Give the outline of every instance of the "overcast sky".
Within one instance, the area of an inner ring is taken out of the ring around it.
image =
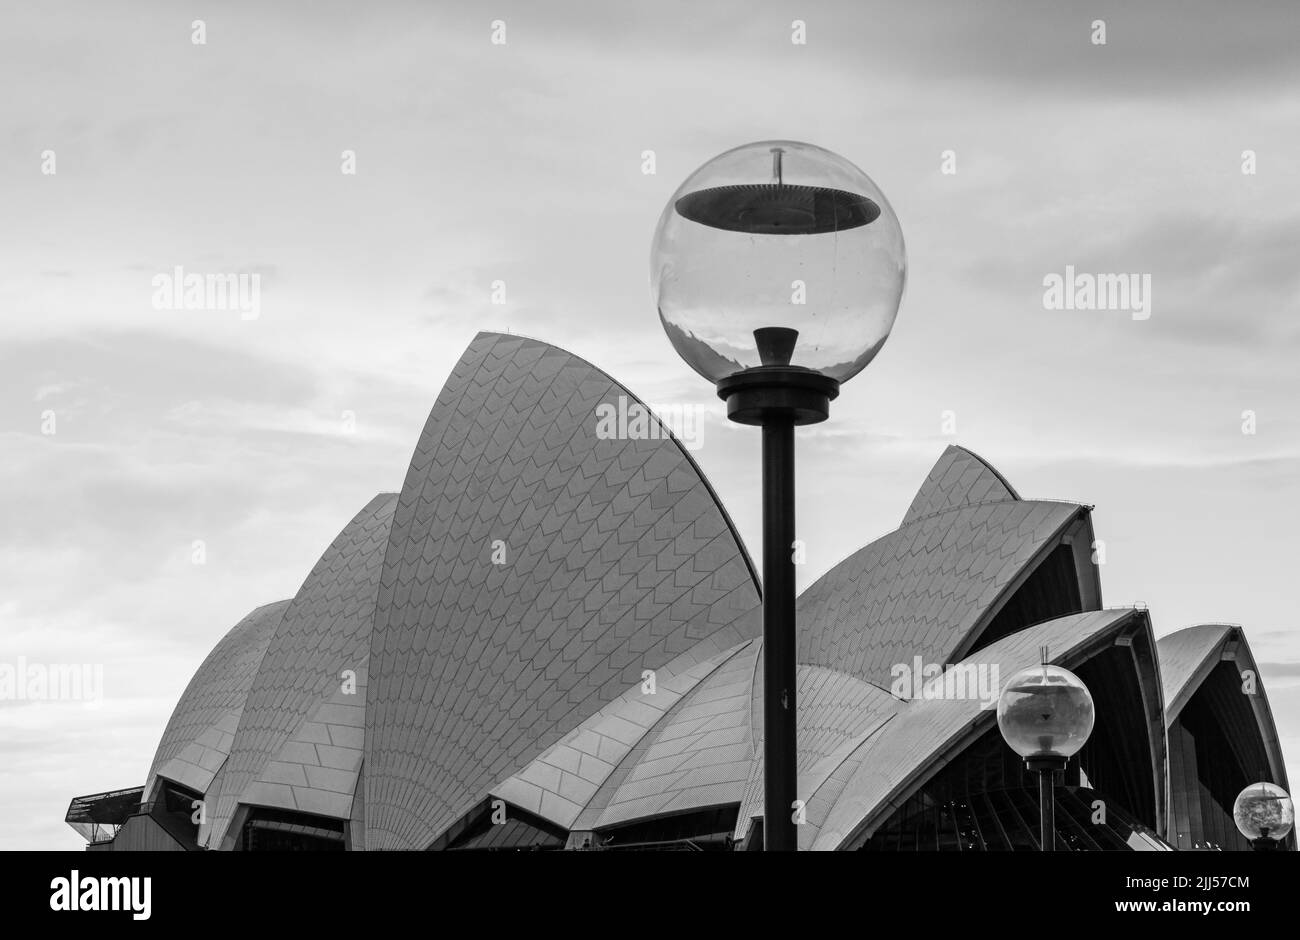
[[[1300,490],[1300,13],[1294,3],[826,3],[753,3],[4,3],[0,21],[0,513],[0,661],[103,664],[102,704],[0,702],[0,848],[76,848],[81,841],[61,820],[71,796],[141,784],[175,699],[213,643],[254,606],[292,596],[333,535],[377,492],[399,490],[418,434],[450,367],[479,328],[519,331],[579,353],[652,402],[708,405],[699,459],[758,560],[758,433],[728,425],[710,387],[679,360],[660,328],[647,290],[649,241],[663,203],[685,176],[720,150],[776,136],[820,143],[859,164],[887,194],[905,231],[910,265],[908,291],[891,341],[834,405],[830,423],[801,433],[799,530],[809,547],[802,585],[897,523],[943,446],[960,442],[991,461],[1024,495],[1094,503],[1106,604],[1147,603],[1158,635],[1209,619],[1243,623],[1263,671],[1294,781],[1300,780],[1300,647],[1295,598]],[[260,274],[260,314],[154,309],[152,277],[175,269]],[[1045,310],[1043,279],[1072,265],[1080,272],[1150,274],[1150,319],[1115,310]],[[492,19],[506,21],[506,44],[492,44]],[[791,43],[793,20],[805,21],[807,44]],[[191,563],[194,541],[206,543],[206,565]],[[345,150],[355,152],[356,175],[340,172]],[[491,303],[495,280],[506,282],[506,304]],[[204,20],[206,44],[193,44],[193,20]]]

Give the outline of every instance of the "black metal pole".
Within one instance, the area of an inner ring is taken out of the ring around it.
[[[1039,778],[1040,826],[1040,846],[1042,852],[1055,852],[1054,797],[1054,769],[1040,769],[1038,772]]]
[[[762,578],[764,685],[764,807],[763,846],[765,851],[797,851],[798,845],[794,805],[797,799],[795,570],[793,556],[795,536],[795,428],[827,420],[830,402],[838,395],[839,382],[816,371],[788,365],[798,337],[796,329],[769,327],[753,331],[763,365],[736,372],[718,381],[718,395],[727,402],[729,420],[762,428],[763,573]]]
[[[763,552],[764,709],[765,808],[764,819],[764,850],[769,851],[797,851],[797,829],[793,815],[797,797],[795,572],[792,554],[795,537],[795,460],[794,425],[790,419],[767,420],[762,426]]]

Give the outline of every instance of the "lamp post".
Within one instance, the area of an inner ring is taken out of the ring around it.
[[[1084,746],[1094,726],[1094,709],[1092,697],[1083,682],[1070,671],[1047,663],[1044,649],[1041,664],[1018,672],[1009,681],[999,697],[997,712],[998,726],[1006,743],[1025,760],[1026,769],[1038,775],[1040,814],[1040,850],[1046,852],[1055,851],[1054,776],[1065,769],[1069,759]]]
[[[1294,804],[1288,793],[1281,787],[1271,783],[1259,782],[1248,786],[1237,796],[1233,808],[1233,818],[1238,829],[1250,842],[1255,851],[1280,851],[1283,842],[1294,825]]]
[[[822,148],[791,141],[765,141],[738,147],[708,161],[677,189],[661,214],[651,253],[651,287],[662,325],[683,360],[715,385],[732,421],[762,427],[765,850],[795,850],[796,753],[795,515],[794,427],[825,421],[841,384],[860,372],[877,354],[890,333],[905,288],[906,258],[901,229],[891,207],[875,184],[855,165]]]

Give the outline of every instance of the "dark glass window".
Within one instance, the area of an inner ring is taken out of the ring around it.
[[[739,804],[734,803],[601,830],[595,833],[592,848],[608,850],[670,850],[703,851],[730,850],[734,844],[732,836],[738,818]]]
[[[434,851],[537,851],[563,849],[567,839],[567,830],[522,809],[494,798],[489,798],[477,806],[453,826],[438,840],[427,848]]]
[[[914,794],[859,848],[870,851],[1034,851],[1039,849],[1039,812],[1037,779],[1023,768],[1022,760],[1007,748],[995,726]],[[1120,803],[1090,786],[1080,785],[1077,759],[1063,777],[1076,783],[1056,786],[1056,845],[1059,851],[1162,850],[1170,848],[1152,830],[1138,822]]]
[[[343,828],[344,821],[289,810],[252,807],[243,827],[240,849],[247,851],[341,851],[345,848]]]
[[[1170,839],[1181,850],[1249,850],[1250,845],[1238,831],[1231,815],[1236,796],[1250,783],[1269,778],[1269,763],[1250,697],[1242,691],[1238,668],[1233,661],[1223,661],[1214,667],[1168,730],[1172,813]]]
[[[1053,549],[1007,601],[981,634],[972,653],[1029,626],[1083,610],[1072,545],[1062,544]]]

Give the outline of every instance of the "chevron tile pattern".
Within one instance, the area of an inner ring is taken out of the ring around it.
[[[240,805],[275,807],[343,819],[353,849],[422,849],[490,795],[580,835],[664,815],[739,803],[738,839],[763,812],[761,604],[753,567],[723,509],[688,454],[664,432],[644,439],[605,439],[598,434],[597,406],[638,402],[607,375],[565,351],[522,337],[480,333],[463,355],[438,397],[417,444],[400,494],[375,497],[334,540],[293,600],[256,609],[225,636],[200,667],[171,716],[150,772],[206,792],[208,818],[200,827],[200,844],[231,848]],[[1088,508],[1066,503],[1023,500],[993,468],[968,450],[949,446],[921,486],[901,526],[838,564],[798,598],[798,791],[805,804],[800,849],[849,847],[990,715],[974,698],[899,698],[889,692],[895,664],[946,664]],[[1044,643],[1059,661],[1137,618],[1151,631],[1145,613],[1122,608],[1061,617],[1002,638],[965,660],[1010,673],[1034,662]],[[1231,628],[1207,624],[1167,636],[1158,647],[1166,696],[1187,685]],[[344,669],[355,671],[355,689],[340,688]]]
[[[730,626],[692,649],[656,673],[653,689],[638,684],[591,716],[528,766],[491,790],[492,794],[568,829],[590,829],[600,824],[600,814],[613,788],[605,784],[633,750],[670,710],[750,640],[709,656],[715,642],[735,633]]]
[[[854,553],[809,587],[797,600],[799,631],[798,662],[840,670],[881,687],[889,687],[891,666],[920,656],[928,662],[944,664],[999,597],[1047,545],[1060,536],[1083,507],[1057,502],[1012,501],[949,509],[905,525]]]
[[[392,493],[374,497],[343,530],[319,560],[282,617],[251,686],[219,790],[208,796],[212,846],[224,845],[238,834],[226,830],[239,804],[283,806],[347,818],[360,760],[360,736],[355,730],[364,727],[365,685],[347,698],[351,704],[330,703],[342,690],[344,670],[353,670],[364,680],[380,573],[397,497]]]
[[[754,757],[753,734],[750,723],[750,699],[760,641],[754,641],[736,649],[637,742],[589,806],[581,828],[601,828],[637,819],[740,801]]]
[[[899,712],[906,704],[886,691],[845,673],[817,666],[799,665],[796,672],[797,732],[797,792],[805,804],[805,818],[798,831],[801,849],[809,846],[838,794],[844,774],[832,779],[863,741]],[[734,837],[742,840],[747,833],[751,819],[764,814],[764,762],[761,714],[761,681],[756,681],[752,700],[756,719],[755,758],[747,779]]]
[[[178,702],[165,729],[146,779],[144,799],[149,800],[155,779],[160,776],[205,794],[230,751],[247,694],[273,635],[291,601],[285,600],[256,608],[232,628],[212,650],[195,673]]]
[[[505,784],[492,788],[492,794],[575,831],[597,830],[640,819],[739,802],[742,820],[763,813],[761,699],[761,640],[753,640],[703,662],[651,697],[629,694],[586,721],[567,738]],[[883,690],[843,673],[815,666],[798,667],[800,793],[808,794],[810,828],[802,831],[809,843],[848,774],[841,768],[864,738],[899,711],[904,703]]]
[[[902,521],[906,525],[923,517],[954,508],[990,502],[1013,501],[1020,498],[1006,480],[990,465],[974,453],[958,446],[949,445],[945,450],[918,491]]]
[[[422,848],[467,810],[606,705],[640,682],[643,670],[659,670],[718,631],[756,628],[758,597],[751,564],[713,494],[686,453],[671,439],[605,440],[596,435],[595,406],[630,395],[599,370],[556,347],[514,336],[480,333],[452,372],[419,440],[396,510],[379,592],[379,614],[372,637],[365,759],[366,836],[368,848]],[[492,564],[495,550],[504,548],[506,563]]]

